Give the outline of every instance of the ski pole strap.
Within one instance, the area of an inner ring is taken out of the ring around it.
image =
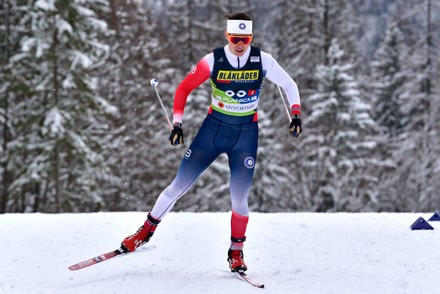
[[[235,243],[242,243],[246,241],[246,237],[245,236],[241,238],[236,238],[231,236],[231,241]]]

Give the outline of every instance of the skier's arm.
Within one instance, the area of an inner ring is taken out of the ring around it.
[[[197,64],[179,85],[176,90],[174,99],[173,118],[173,123],[179,122],[180,123],[182,122],[184,110],[186,103],[188,95],[196,88],[210,77],[210,67],[208,62],[206,56],[197,63]]]
[[[301,105],[300,101],[300,97],[297,85],[293,79],[289,75],[278,63],[270,54],[261,51],[262,58],[263,68],[266,72],[266,77],[273,82],[283,88],[287,95],[288,100],[291,108],[292,115],[300,115]]]

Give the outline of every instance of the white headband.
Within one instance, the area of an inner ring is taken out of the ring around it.
[[[248,20],[227,20],[227,33],[236,34],[243,34],[247,35],[248,34],[252,34],[252,21]]]

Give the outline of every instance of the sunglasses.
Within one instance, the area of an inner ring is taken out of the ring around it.
[[[236,36],[230,35],[228,34],[229,41],[234,44],[239,44],[237,43],[241,42],[245,45],[246,45],[250,44],[252,40],[252,36]]]

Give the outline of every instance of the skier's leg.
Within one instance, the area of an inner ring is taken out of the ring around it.
[[[230,190],[232,210],[233,211],[231,221],[231,238],[241,240],[238,242],[233,242],[232,247],[239,249],[243,247],[241,239],[245,239],[245,234],[249,212],[248,207],[248,197],[253,178],[258,144],[258,127],[257,123],[243,125],[239,139],[233,148],[228,154],[231,173],[230,186]]]
[[[208,116],[205,120],[195,138],[186,152],[178,170],[175,178],[172,182],[159,196],[151,212],[154,217],[161,220],[171,210],[174,205],[192,186],[201,174],[221,153],[216,148],[214,142],[215,136],[220,125],[219,125],[218,121]]]
[[[168,187],[161,192],[151,212],[152,215],[161,220],[172,208],[177,201],[189,190],[200,175],[213,161],[218,155],[211,152],[207,152],[196,148],[192,143],[186,153],[178,170],[176,177]]]
[[[231,202],[232,206],[231,227],[231,244],[228,253],[228,257],[229,265],[232,271],[243,271],[248,270],[243,259],[243,243],[246,239],[246,230],[249,218],[248,199],[249,191],[252,183],[258,144],[258,125],[255,123],[242,126],[240,137],[233,149],[228,154],[231,173],[230,186]]]
[[[178,199],[184,195],[191,187],[200,174],[210,165],[215,158],[219,155],[213,144],[213,139],[217,125],[207,118],[203,124],[195,138],[187,150],[178,170],[176,177],[168,187],[161,193],[147,219],[144,224],[140,227],[136,233],[126,238],[122,242],[122,247],[127,251],[133,251],[138,247],[149,241],[161,219],[170,211]]]

